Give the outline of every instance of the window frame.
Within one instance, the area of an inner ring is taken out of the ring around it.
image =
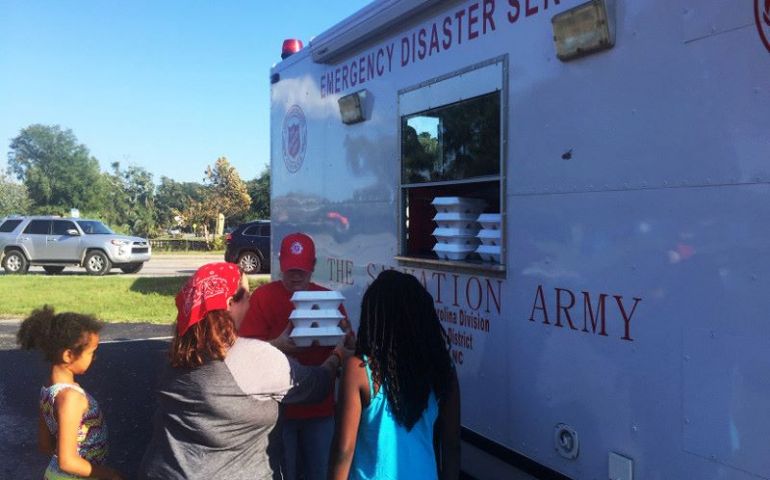
[[[507,264],[506,191],[506,183],[508,148],[508,84],[509,72],[507,55],[502,55],[446,74],[398,91],[397,96],[398,106],[396,122],[399,158],[398,167],[398,253],[394,258],[399,265],[462,273],[480,273],[491,276],[505,277]],[[444,180],[432,182],[410,183],[403,183],[402,121],[404,117],[439,108],[495,92],[500,92],[500,105],[499,174],[458,180]],[[435,187],[492,182],[499,182],[499,211],[501,215],[501,233],[502,237],[500,263],[477,262],[465,260],[461,261],[412,256],[407,253],[406,198],[409,188]],[[470,80],[474,80],[474,87],[468,91],[467,85]]]

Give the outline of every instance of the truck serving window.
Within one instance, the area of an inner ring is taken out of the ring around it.
[[[401,256],[411,260],[430,260],[464,267],[471,266],[502,269],[504,265],[502,215],[503,211],[502,180],[502,99],[503,61],[498,61],[428,83],[401,93],[399,98],[401,118],[400,132],[401,150],[402,235]]]

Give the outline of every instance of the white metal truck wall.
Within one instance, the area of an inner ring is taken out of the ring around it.
[[[273,69],[281,78],[272,88],[272,190],[273,252],[284,234],[300,229],[313,235],[319,249],[315,280],[344,292],[354,321],[365,285],[383,268],[400,267],[424,280],[443,318],[457,345],[463,400],[463,426],[573,478],[607,478],[609,451],[633,458],[635,479],[770,479],[766,440],[770,425],[769,281],[770,167],[770,56],[757,31],[752,0],[695,0],[617,1],[617,37],[614,49],[564,64],[555,58],[550,18],[580,1],[488,1],[447,3],[445,8],[401,24],[402,29],[370,43],[331,64],[315,64],[304,51]],[[507,56],[506,246],[507,278],[398,266],[399,128],[398,91],[498,56]],[[459,12],[490,12],[495,25],[476,23],[476,37],[456,36],[450,47],[402,64],[404,42]],[[336,98],[364,87],[369,93],[368,120],[348,127],[340,122]],[[343,89],[332,82],[345,65],[369,55],[383,68],[372,77]],[[562,422],[579,432],[580,452],[576,460],[563,459],[554,450],[553,429]],[[303,136],[298,114],[288,115],[293,105],[300,107],[306,128]]]

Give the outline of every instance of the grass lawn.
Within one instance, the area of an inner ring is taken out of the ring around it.
[[[128,277],[119,275],[100,277],[76,276],[20,275],[0,275],[0,318],[23,318],[33,310],[47,304],[53,306],[57,312],[70,311],[93,314],[103,321],[110,322],[134,322],[171,323],[175,321],[176,313],[174,297],[188,277]],[[252,289],[265,281],[259,280],[250,280]]]

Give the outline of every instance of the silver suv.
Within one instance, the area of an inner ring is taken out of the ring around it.
[[[6,273],[18,274],[26,273],[30,265],[41,265],[48,274],[60,273],[66,266],[82,266],[91,275],[103,275],[114,267],[119,268],[126,273],[137,273],[151,257],[151,248],[148,239],[115,234],[100,221],[77,218],[68,218],[45,216],[30,216],[28,217],[11,217],[0,220],[0,262]]]

